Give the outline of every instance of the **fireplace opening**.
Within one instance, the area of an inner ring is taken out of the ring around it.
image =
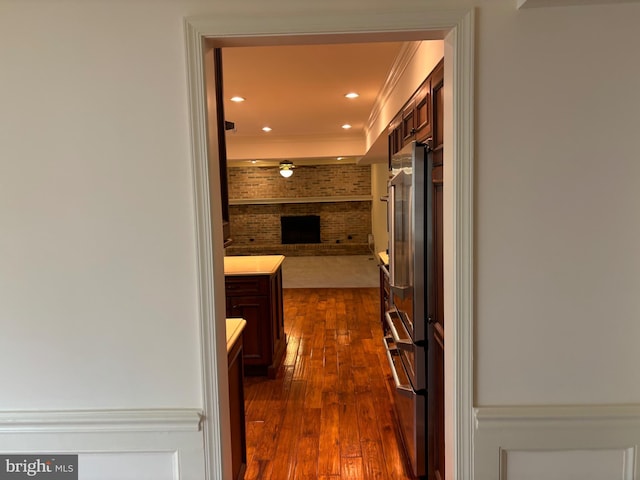
[[[320,216],[316,215],[309,215],[305,216],[281,216],[281,244],[287,244],[312,243],[320,243]]]

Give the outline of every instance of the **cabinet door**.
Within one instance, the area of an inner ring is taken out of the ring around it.
[[[388,129],[389,149],[389,171],[391,168],[391,157],[401,149],[402,145],[402,117],[399,113],[390,124]]]
[[[388,331],[388,327],[385,316],[386,312],[390,310],[391,306],[390,301],[390,292],[389,279],[387,274],[383,266],[379,266],[380,294],[380,317],[383,334],[387,335]]]
[[[243,381],[244,377],[243,366],[243,358],[242,337],[241,335],[228,354],[229,403],[230,411],[232,464],[232,478],[235,480],[243,479],[247,461],[246,448],[246,436],[244,402],[244,390]]]
[[[430,91],[431,83],[429,77],[423,84],[416,96],[415,107],[415,139],[420,142],[424,142],[432,135],[431,110],[431,100]]]
[[[431,77],[432,91],[432,119],[434,162],[434,166],[442,165],[443,161],[443,142],[444,120],[444,93],[443,89],[444,79],[444,63],[441,61],[432,73]]]
[[[274,351],[277,351],[280,347],[281,342],[285,341],[284,326],[283,301],[282,282],[282,271],[280,268],[271,278],[271,291],[270,295],[271,299],[272,319],[272,326]]]
[[[226,130],[225,125],[223,83],[222,60],[222,50],[216,47],[213,52],[214,56],[214,71],[215,93],[216,119],[218,160],[218,164],[220,179],[221,200],[223,227],[223,239],[225,247],[231,244],[231,235],[229,217],[228,184],[226,137]],[[209,167],[210,170],[217,167],[210,162]]]
[[[245,319],[247,322],[243,335],[244,360],[245,365],[270,365],[272,360],[272,334],[270,324],[267,320],[270,316],[270,308],[269,301],[267,296],[233,296],[226,299],[226,309],[228,317],[239,317]]]
[[[414,140],[416,131],[415,126],[415,99],[411,99],[408,103],[404,108],[402,112],[402,147]]]

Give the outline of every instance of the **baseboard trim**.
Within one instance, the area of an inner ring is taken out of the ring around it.
[[[195,409],[116,409],[112,410],[75,410],[53,411],[0,411],[0,433],[42,433],[131,432],[196,432],[201,430],[203,415],[201,410]]]

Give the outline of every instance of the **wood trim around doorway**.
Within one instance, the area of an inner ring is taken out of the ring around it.
[[[206,88],[204,81],[205,40],[213,39],[221,46],[239,44],[251,45],[297,43],[345,43],[378,40],[410,40],[445,39],[445,83],[450,86],[451,119],[445,126],[445,151],[449,152],[452,168],[444,177],[451,188],[445,199],[445,214],[451,219],[449,227],[445,226],[445,242],[452,246],[445,254],[445,290],[445,322],[451,340],[450,355],[445,361],[449,435],[447,439],[447,477],[465,479],[473,479],[473,247],[474,33],[474,10],[434,10],[418,6],[409,0],[400,0],[389,4],[389,12],[360,8],[318,11],[307,5],[297,5],[281,11],[256,2],[254,7],[228,5],[217,14],[185,18],[185,27],[188,79],[198,267],[202,377],[206,478],[220,480],[230,477],[230,455],[229,438],[226,351],[225,347],[223,249],[221,232],[222,222],[220,206],[209,198],[220,198],[219,184],[207,169],[208,147]]]

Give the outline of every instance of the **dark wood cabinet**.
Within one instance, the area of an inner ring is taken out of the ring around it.
[[[402,147],[403,142],[402,123],[402,113],[399,113],[390,123],[388,129],[389,155],[389,169],[391,169],[391,159],[392,155],[399,151]]]
[[[228,366],[229,390],[232,462],[232,478],[235,480],[240,480],[244,478],[247,464],[245,414],[244,407],[244,391],[243,380],[244,376],[243,361],[243,337],[241,334],[228,351]]]
[[[431,74],[432,113],[433,129],[432,141],[433,157],[433,169],[431,173],[431,183],[433,202],[433,265],[434,290],[432,293],[432,306],[429,313],[432,320],[428,327],[427,333],[429,348],[427,360],[428,370],[428,396],[427,400],[428,438],[429,449],[428,454],[429,478],[444,478],[445,474],[444,370],[445,346],[444,311],[444,282],[443,207],[444,177],[443,157],[444,147],[443,143],[444,119],[444,64],[441,60]]]
[[[206,89],[207,123],[208,128],[207,137],[207,164],[210,202],[211,206],[211,224],[216,225],[217,206],[221,205],[222,221],[222,235],[225,248],[231,243],[231,236],[229,218],[228,183],[227,174],[227,160],[223,98],[222,57],[221,49],[207,45],[204,57],[204,68]],[[220,196],[214,195],[215,186],[219,183],[220,187]],[[217,229],[213,234],[218,236]]]
[[[416,127],[415,118],[415,104],[416,106],[415,98],[412,98],[405,106],[402,111],[402,121],[401,125],[402,133],[402,146],[403,146],[409,143],[415,138]]]
[[[216,113],[215,122],[217,134],[218,166],[220,179],[221,201],[223,227],[222,229],[224,245],[226,247],[231,244],[230,218],[229,213],[227,165],[226,134],[226,126],[224,110],[223,78],[222,63],[222,52],[221,48],[213,48],[214,66],[214,76]],[[209,161],[209,167],[210,171],[216,167]]]
[[[247,324],[244,331],[243,352],[244,369],[247,375],[267,375],[270,379],[275,377],[285,351],[286,343],[284,328],[282,288],[282,270],[280,266],[274,274],[249,275],[225,275],[226,297],[226,317],[240,317],[246,320]]]
[[[432,94],[433,99],[432,104],[433,114],[432,112],[433,123],[432,148],[434,152],[434,166],[438,166],[443,164],[444,118],[444,64],[442,60],[435,68],[431,74]]]
[[[404,105],[402,109],[390,123],[388,130],[389,156],[391,156],[413,141],[425,142],[439,134],[438,140],[442,141],[442,122],[436,123],[437,107],[442,109],[443,93],[442,88],[443,82],[444,64],[442,59],[416,91]]]
[[[445,461],[444,372],[445,344],[444,315],[444,274],[443,201],[443,166],[440,161],[440,165],[434,165],[431,175],[430,189],[432,187],[433,209],[433,275],[434,281],[433,290],[430,294],[431,305],[429,315],[432,319],[427,328],[427,334],[429,347],[427,356],[428,376],[427,395],[428,441],[429,448],[428,453],[429,478],[444,478]],[[439,150],[434,151],[434,163],[437,157],[442,159],[442,145]]]
[[[380,285],[380,314],[382,329],[385,334],[387,333],[387,326],[385,314],[391,309],[389,276],[387,266],[383,265],[379,265]]]
[[[432,134],[432,119],[431,96],[431,79],[427,78],[420,88],[415,96],[414,106],[415,128],[413,139],[424,143]]]

